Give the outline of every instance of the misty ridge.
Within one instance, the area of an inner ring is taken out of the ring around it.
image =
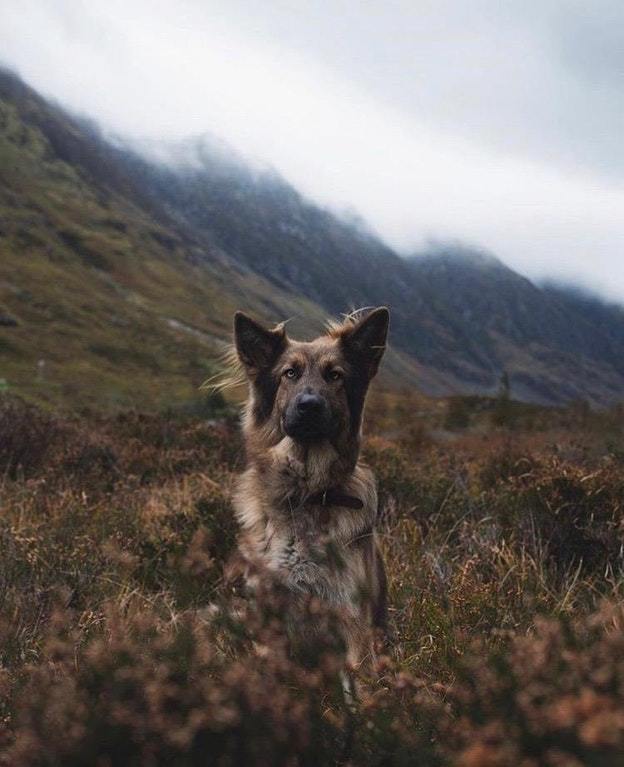
[[[321,5],[298,8],[282,2],[269,8],[243,0],[207,5],[190,0],[177,9],[164,4],[157,15],[147,0],[132,0],[132,8],[79,6],[66,2],[28,6],[7,0],[0,11],[0,38],[3,60],[18,70],[35,89],[99,120],[108,130],[123,136],[178,140],[209,130],[245,154],[276,167],[300,193],[326,206],[357,209],[389,245],[403,253],[418,248],[430,235],[484,246],[521,273],[537,280],[549,275],[579,281],[620,302],[624,275],[617,256],[622,238],[622,197],[621,94],[622,7],[609,1],[596,10],[589,4],[493,3],[444,2],[424,7],[402,3],[399,12],[383,4],[367,6],[366,13],[352,0],[328,11]],[[67,77],[67,56],[75,63],[76,77]]]
[[[624,315],[621,309],[581,290],[555,284],[537,285],[504,265],[494,254],[456,242],[435,242],[416,253],[397,253],[354,213],[341,214],[313,203],[286,182],[274,169],[249,161],[229,147],[226,140],[208,134],[177,142],[139,141],[107,136],[93,121],[73,117],[57,105],[45,101],[9,71],[1,73],[0,92],[5,110],[29,136],[16,141],[5,118],[3,139],[16,162],[27,159],[28,142],[43,142],[45,161],[38,180],[47,195],[55,186],[54,172],[45,163],[63,163],[90,189],[104,209],[113,202],[158,224],[159,253],[179,279],[207,285],[220,269],[221,295],[231,296],[231,307],[252,309],[264,320],[276,322],[295,315],[304,331],[318,328],[322,318],[363,306],[388,305],[392,312],[392,353],[388,361],[387,383],[396,387],[416,388],[428,394],[496,394],[502,374],[507,373],[514,397],[547,405],[582,399],[598,406],[620,401],[624,387]],[[71,254],[66,271],[73,258],[112,277],[129,266],[116,256],[108,262],[97,226],[79,219],[88,211],[72,210],[76,225],[60,233],[51,216],[42,221],[41,241],[49,238]],[[195,312],[192,321],[173,312],[167,318],[202,333],[227,339],[229,318],[219,306],[210,328],[204,318],[216,309],[188,295]],[[143,259],[148,267],[151,253],[144,236],[131,248],[130,263]],[[32,205],[28,190],[15,187],[10,214]],[[254,282],[254,294],[236,284]],[[133,225],[120,222],[119,227],[131,232]],[[8,191],[14,180],[5,170]],[[293,313],[293,302],[306,301]]]

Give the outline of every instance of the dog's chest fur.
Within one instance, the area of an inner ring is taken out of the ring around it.
[[[351,605],[365,586],[370,568],[369,553],[374,547],[373,530],[377,504],[376,486],[371,472],[360,464],[346,474],[335,449],[327,442],[305,450],[286,436],[258,462],[254,462],[239,479],[234,501],[235,509],[241,528],[240,548],[247,560],[272,572],[294,592],[312,593],[331,603]],[[362,509],[313,504],[306,500],[329,487],[339,487],[340,491],[361,501]]]

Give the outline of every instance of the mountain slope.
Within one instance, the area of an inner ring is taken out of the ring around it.
[[[468,335],[482,362],[482,369],[497,377],[503,368],[509,373],[515,397],[549,403],[575,399],[585,399],[612,402],[624,398],[622,379],[624,372],[624,311],[570,290],[538,287],[491,256],[456,246],[449,246],[410,260],[416,282],[425,287],[432,300],[444,294],[443,323],[459,338],[461,333]]]
[[[604,310],[572,293],[539,288],[488,256],[451,247],[410,259],[401,258],[374,235],[310,203],[273,173],[254,170],[221,146],[205,139],[179,147],[159,147],[148,153],[102,139],[97,129],[48,103],[11,74],[0,72],[0,376],[20,391],[43,400],[102,405],[164,405],[195,397],[197,384],[213,371],[234,310],[242,307],[269,321],[295,317],[295,333],[318,328],[324,316],[360,306],[387,304],[392,308],[392,350],[385,368],[385,386],[415,387],[431,394],[495,392],[503,369],[509,373],[514,397],[549,403],[583,398],[600,405],[620,400],[624,391],[624,314],[615,310]]]
[[[387,304],[392,308],[392,336],[394,344],[408,353],[416,355],[423,368],[434,362],[438,353],[446,345],[446,333],[435,306],[425,300],[421,286],[414,280],[408,263],[373,235],[311,203],[271,171],[254,171],[236,158],[215,150],[209,141],[200,141],[186,151],[186,161],[173,166],[151,163],[130,152],[123,161],[132,167],[134,178],[141,178],[151,205],[162,204],[184,229],[215,243],[241,265],[267,277],[275,285],[304,296],[322,306],[332,315],[354,308]]]
[[[414,259],[403,259],[370,234],[309,203],[273,173],[257,173],[203,141],[187,149],[186,162],[166,167],[128,156],[138,175],[142,177],[152,203],[164,203],[169,214],[176,217],[185,229],[205,234],[240,263],[268,277],[273,283],[306,296],[335,313],[351,306],[389,304],[393,310],[392,342],[418,362],[414,384],[433,394],[461,391],[494,393],[503,369],[510,374],[515,397],[552,404],[580,398],[599,403],[610,403],[624,397],[624,344],[615,341],[624,333],[624,316],[612,312],[606,325],[591,321],[588,304],[571,295],[564,299],[531,283],[492,257],[453,245]]]
[[[228,337],[233,311],[243,306],[263,316],[302,315],[320,320],[324,313],[310,303],[278,289],[252,273],[243,274],[214,246],[210,250],[170,224],[165,215],[136,202],[138,195],[129,174],[106,156],[107,146],[89,134],[88,130],[47,104],[10,75],[0,76],[0,314],[12,321],[0,330],[1,377],[21,393],[52,402],[106,405],[146,404],[164,406],[196,397],[197,386],[214,370],[221,339]]]

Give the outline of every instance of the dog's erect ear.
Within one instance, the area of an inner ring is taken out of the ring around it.
[[[370,380],[376,373],[385,350],[389,323],[389,312],[387,308],[381,307],[374,310],[361,320],[355,323],[342,337],[343,346],[346,354],[359,368],[364,370]]]
[[[240,360],[247,369],[256,370],[266,369],[272,366],[286,345],[286,335],[283,327],[279,326],[272,330],[265,328],[242,312],[236,312],[234,320],[234,334],[236,349]]]

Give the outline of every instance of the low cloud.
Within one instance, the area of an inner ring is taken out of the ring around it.
[[[271,4],[234,0],[210,3],[112,0],[104,5],[68,0],[4,0],[0,13],[0,46],[5,63],[15,67],[33,86],[72,109],[97,118],[107,129],[133,138],[178,139],[206,131],[222,137],[244,155],[273,166],[302,191],[325,205],[356,210],[391,244],[405,253],[418,248],[429,238],[458,239],[486,247],[527,276],[576,280],[611,297],[624,301],[624,156],[622,148],[624,97],[622,87],[624,6],[611,2],[581,3],[535,2],[394,2],[364,4],[349,0],[303,4],[277,0]]]

